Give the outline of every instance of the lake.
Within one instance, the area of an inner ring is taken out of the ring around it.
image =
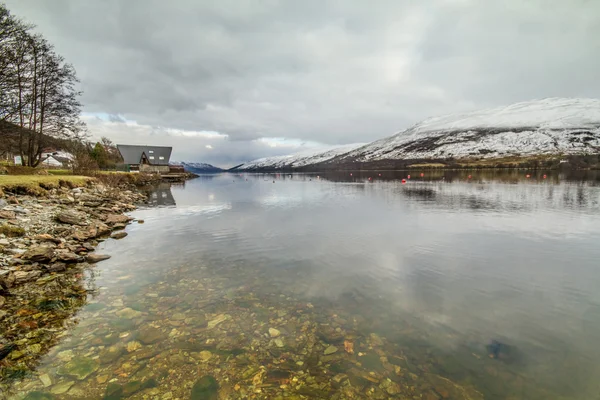
[[[98,251],[113,255],[81,279],[90,292],[86,304],[71,312],[56,332],[55,346],[43,350],[37,368],[13,384],[14,399],[129,398],[134,399],[301,398],[498,399],[600,399],[600,174],[592,173],[570,174],[522,172],[410,172],[412,178],[402,182],[409,172],[348,172],[329,174],[232,174],[206,175],[177,186],[162,185],[150,191],[148,205],[131,214],[145,222],[129,225],[127,239],[105,241]]]

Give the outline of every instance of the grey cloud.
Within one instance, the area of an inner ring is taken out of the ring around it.
[[[261,1],[123,0],[91,1],[64,0],[7,0],[7,5],[13,12],[34,23],[76,68],[83,84],[85,112],[119,115],[143,125],[199,131],[217,131],[228,135],[228,147],[212,149],[210,157],[221,154],[223,160],[268,155],[277,150],[247,144],[260,137],[284,137],[333,144],[371,141],[398,131],[428,116],[549,96],[597,97],[600,89],[597,73],[600,68],[600,2],[577,0],[487,1],[483,0],[361,1]],[[204,144],[188,138],[187,149],[197,148],[201,158]],[[252,152],[238,151],[245,143]]]

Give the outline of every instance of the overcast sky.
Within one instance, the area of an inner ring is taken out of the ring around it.
[[[404,129],[426,117],[546,97],[600,97],[600,1],[596,0],[355,0],[252,1],[234,0],[4,0],[13,13],[36,25],[64,57],[76,67],[83,91],[84,116],[93,137],[107,136],[117,143],[173,145],[174,160],[199,161],[228,166],[263,156],[285,154],[312,146],[372,141]]]

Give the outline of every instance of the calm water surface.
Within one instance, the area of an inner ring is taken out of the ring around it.
[[[600,399],[600,178],[593,174],[572,179],[559,175],[525,177],[525,171],[491,175],[439,173],[401,183],[402,173],[324,175],[207,175],[180,186],[163,186],[150,193],[150,206],[132,214],[146,223],[129,225],[127,239],[102,243],[101,251],[114,257],[100,264],[84,278],[91,293],[86,304],[65,323],[56,345],[40,358],[39,367],[13,386],[14,398],[201,399],[233,398],[524,399]]]

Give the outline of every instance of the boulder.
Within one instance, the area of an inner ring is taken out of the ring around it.
[[[31,261],[31,262],[48,263],[54,256],[54,249],[49,247],[43,246],[35,246],[37,247],[32,247],[24,253],[21,257],[21,259]]]
[[[56,254],[56,258],[61,261],[67,263],[75,263],[84,261],[84,258],[72,252],[61,252]]]
[[[127,236],[128,235],[127,232],[123,231],[118,231],[120,232],[116,232],[112,233],[110,237],[114,239],[121,239]]]
[[[110,255],[94,254],[90,254],[86,256],[86,261],[90,263],[96,263],[110,258],[111,257]]]
[[[132,218],[122,214],[111,214],[109,215],[108,215],[105,221],[106,224],[111,225],[121,223],[121,224],[129,222]]]
[[[59,222],[72,225],[79,225],[81,226],[86,225],[84,218],[80,215],[72,211],[64,211],[64,212],[57,213],[56,218]]]
[[[99,221],[93,221],[89,227],[85,229],[79,230],[73,233],[72,237],[79,241],[84,241],[109,234],[111,230],[107,225]]]

